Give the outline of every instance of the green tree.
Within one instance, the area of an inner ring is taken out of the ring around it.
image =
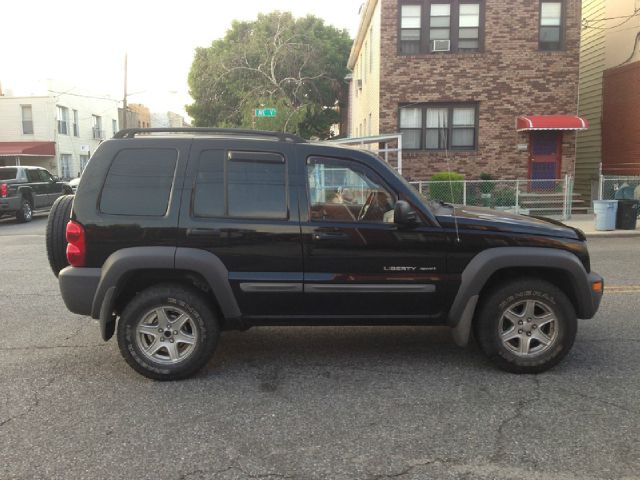
[[[325,24],[323,20],[313,16],[296,19],[288,12],[273,12],[269,14],[260,14],[255,21],[234,21],[224,38],[214,41],[209,48],[197,48],[189,76],[190,91],[194,103],[186,107],[196,126],[237,127],[250,128],[255,121],[255,128],[296,133],[306,137],[315,136],[327,139],[330,135],[330,125],[339,122],[340,115],[336,108],[343,105],[346,95],[344,78],[348,72],[346,66],[351,46],[351,40],[347,32]],[[263,106],[279,110],[275,118],[253,118],[254,110]]]

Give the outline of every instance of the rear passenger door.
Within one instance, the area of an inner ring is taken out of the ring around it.
[[[34,203],[33,208],[35,209],[42,208],[48,205],[48,183],[44,182],[38,169],[27,169],[26,171],[28,183],[32,190]]]
[[[295,167],[290,161],[290,146],[282,143],[239,141],[230,144],[229,140],[195,140],[191,152],[183,195],[179,226],[180,230],[181,246],[206,250],[217,256],[228,270],[228,278],[243,316],[257,321],[261,318],[273,321],[279,317],[302,313],[302,284],[303,280],[302,251],[297,200],[294,190],[289,188]]]

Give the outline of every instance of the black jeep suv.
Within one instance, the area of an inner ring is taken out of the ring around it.
[[[15,215],[18,222],[27,222],[31,221],[34,210],[46,209],[52,206],[56,199],[62,195],[73,193],[71,188],[52,175],[45,168],[30,166],[17,166],[13,167],[0,167],[0,216],[7,215]]]
[[[136,371],[157,380],[189,377],[206,363],[216,347],[220,331],[260,325],[448,325],[457,344],[466,345],[472,331],[483,352],[501,368],[514,372],[544,372],[569,352],[576,334],[577,318],[592,318],[597,311],[603,291],[603,278],[591,271],[584,233],[554,221],[482,209],[427,202],[402,177],[372,153],[320,143],[309,143],[293,135],[268,132],[213,129],[126,129],[100,145],[84,173],[75,197],[64,197],[51,219],[53,271],[63,268],[62,248],[70,264],[59,272],[59,284],[65,304],[73,312],[100,320],[102,338],[107,340],[116,332],[121,354]],[[66,223],[67,243],[56,240]]]

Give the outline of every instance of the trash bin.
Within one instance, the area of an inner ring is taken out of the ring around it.
[[[616,216],[616,228],[626,230],[635,230],[636,228],[638,213],[638,206],[640,202],[637,200],[631,200],[625,199],[623,200],[618,200],[618,204]]]
[[[595,222],[595,228],[599,231],[614,230],[616,223],[616,213],[618,205],[618,200],[596,200],[593,202],[594,208],[594,212],[596,217]]]

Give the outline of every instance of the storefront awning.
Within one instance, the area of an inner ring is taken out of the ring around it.
[[[42,156],[55,156],[55,142],[50,142],[35,141],[31,142],[0,142],[0,157],[9,157]]]
[[[542,130],[586,130],[589,126],[588,120],[574,115],[534,115],[530,116],[519,116],[516,120],[516,131]]]

